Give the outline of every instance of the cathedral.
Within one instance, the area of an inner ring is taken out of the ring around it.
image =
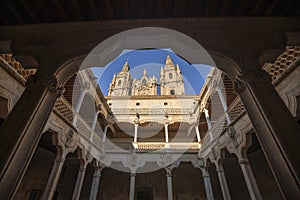
[[[65,3],[59,0],[51,1],[2,1],[0,11],[0,199],[6,200],[87,200],[218,200],[300,199],[300,36],[300,26],[299,1],[288,0],[266,1],[214,1],[202,0],[170,1],[164,0],[140,1],[84,1],[76,0]],[[125,50],[167,49],[192,65],[201,63],[211,67],[200,92],[190,96],[185,89],[185,80],[174,58],[167,56],[158,77],[149,76],[149,69],[136,79],[131,75],[130,62],[126,61],[119,72],[113,75],[107,97],[101,89],[91,68],[98,66],[105,66],[120,55]]]
[[[109,89],[108,96],[118,96],[141,95],[158,95],[157,89],[158,85],[157,77],[148,77],[146,69],[144,71],[143,76],[139,79],[132,79],[130,72],[130,67],[127,60],[125,64],[123,65],[122,70],[118,74],[114,74],[112,81],[110,84]],[[160,95],[184,95],[185,93],[184,86],[184,82],[182,74],[178,65],[175,66],[169,54],[166,58],[164,67],[161,68],[160,77]]]

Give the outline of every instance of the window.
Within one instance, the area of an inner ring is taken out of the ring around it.
[[[171,95],[175,95],[175,90],[173,89],[169,91],[171,92],[170,93]]]
[[[144,85],[146,85],[146,80],[144,78],[142,81],[143,86]]]
[[[109,106],[113,105],[111,104],[113,103],[109,103]]]
[[[166,102],[164,102],[164,105],[168,105],[168,103]]]
[[[136,102],[136,106],[140,106],[140,103],[138,102]]]
[[[118,82],[118,86],[120,86],[122,82],[120,79]]]
[[[169,79],[172,79],[173,78],[173,74],[171,73],[169,73]]]

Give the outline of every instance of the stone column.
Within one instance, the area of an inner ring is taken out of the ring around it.
[[[55,160],[49,177],[42,197],[43,200],[52,200],[53,196],[57,186],[64,163],[65,159],[65,153],[62,153],[62,155],[58,155],[60,154],[58,153]]]
[[[94,164],[94,172],[92,184],[89,200],[96,200],[99,186],[100,181],[101,173],[104,168],[103,164],[102,166],[98,161],[95,161]]]
[[[129,200],[134,200],[135,194],[135,181],[136,173],[134,172],[131,173],[130,184],[130,189]]]
[[[77,112],[79,112],[85,96],[86,92],[86,91],[87,90],[83,89],[82,88],[81,93],[79,97],[78,101],[75,107],[75,112],[79,113]]]
[[[172,169],[166,167],[165,170],[166,170],[167,182],[168,196],[168,200],[173,200],[173,192],[172,177]]]
[[[33,155],[37,146],[44,127],[51,113],[56,100],[62,93],[63,89],[55,77],[53,76],[37,74],[28,78],[26,88],[22,95],[0,128],[0,136],[1,140],[0,151],[0,164],[1,168],[0,177],[0,199],[12,199]]]
[[[91,125],[92,130],[96,130],[95,129],[97,122],[99,112],[96,112],[93,119],[92,126]]]
[[[228,123],[228,125],[231,121],[231,120],[227,112],[227,103],[223,92],[220,87],[216,87],[217,92],[223,108],[226,119]]]
[[[82,160],[80,165],[77,177],[75,186],[72,198],[72,200],[79,200],[81,192],[82,186],[84,180],[86,169],[88,163],[84,160]]]
[[[102,141],[105,142],[107,133],[108,125],[106,125],[104,129]]]
[[[137,141],[138,127],[138,123],[134,123],[134,143],[138,142]]]
[[[254,175],[248,159],[239,159],[239,163],[244,176],[245,181],[250,195],[251,199],[256,200],[258,200],[263,199],[258,186]]]
[[[204,182],[206,194],[206,196],[208,200],[212,200],[214,199],[213,192],[210,179],[209,173],[207,168],[205,166],[204,168],[200,168],[202,172],[202,175]]]
[[[211,122],[208,111],[207,109],[204,109],[205,116],[208,127],[208,131],[210,136],[210,139],[213,140],[212,132],[210,131],[211,127],[212,127]]]
[[[196,136],[197,138],[197,142],[200,142],[201,140],[199,129],[198,125],[199,124],[195,125]]]
[[[165,124],[165,142],[168,143],[169,141],[168,128],[168,124]]]
[[[220,184],[222,192],[223,198],[226,200],[230,200],[231,198],[227,183],[224,171],[223,166],[221,161],[217,161],[216,164],[216,168]]]
[[[258,139],[264,152],[277,183],[285,199],[292,199],[296,196],[300,196],[300,192],[299,188],[300,182],[300,168],[299,170],[300,162],[300,131],[299,127],[288,109],[271,83],[271,80],[269,76],[261,70],[257,71],[249,71],[243,72],[235,76],[234,82],[236,91],[240,96],[245,106],[252,124],[255,124],[254,128]]]

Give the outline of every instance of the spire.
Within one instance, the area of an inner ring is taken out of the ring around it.
[[[173,62],[170,56],[169,55],[168,53],[165,64],[168,65],[173,65]]]
[[[147,73],[146,69],[144,69],[143,76],[143,77],[147,77]]]
[[[129,64],[128,63],[128,59],[126,59],[126,61],[122,68],[122,71],[128,72],[130,68]]]

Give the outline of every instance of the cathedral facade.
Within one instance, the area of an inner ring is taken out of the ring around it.
[[[155,76],[151,77],[148,76],[145,68],[143,75],[140,79],[132,79],[132,76],[130,72],[130,67],[127,60],[122,69],[118,74],[114,74],[111,82],[109,87],[108,96],[128,96],[132,95],[136,96],[141,95],[139,96],[148,95],[158,95],[158,85],[160,88],[160,95],[184,95],[185,93],[183,76],[182,75],[179,65],[174,65],[174,64],[169,54],[166,58],[164,67],[161,68],[160,77],[160,84],[158,84],[158,80]]]

